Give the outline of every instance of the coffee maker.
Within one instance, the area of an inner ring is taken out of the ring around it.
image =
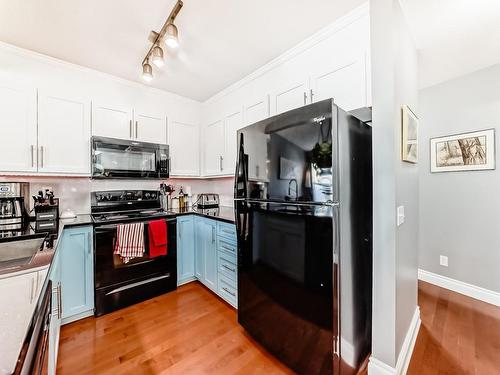
[[[21,182],[0,182],[0,232],[11,232],[23,230],[28,223],[29,205],[29,183]]]

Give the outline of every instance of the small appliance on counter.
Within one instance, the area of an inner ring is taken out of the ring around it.
[[[59,199],[54,197],[54,192],[50,189],[46,189],[44,195],[44,192],[40,190],[36,196],[33,196],[34,201],[35,223],[35,232],[39,233],[40,232],[57,233],[59,216]]]
[[[197,207],[200,208],[210,208],[219,207],[220,199],[219,201],[219,196],[218,194],[210,193],[201,193],[203,194],[199,194],[198,199]]]
[[[22,231],[28,224],[29,200],[28,202],[29,192],[29,184],[24,182],[2,182],[0,185],[0,237],[4,237],[2,233],[16,231]]]

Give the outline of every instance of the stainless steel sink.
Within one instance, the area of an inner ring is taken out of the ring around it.
[[[2,242],[0,244],[0,269],[12,268],[24,265],[29,263],[38,251],[42,248],[45,236],[33,238],[14,240]]]

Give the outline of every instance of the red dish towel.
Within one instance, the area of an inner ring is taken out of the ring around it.
[[[144,253],[144,223],[134,223],[130,224],[121,224],[117,225],[117,236],[114,250],[114,254],[119,255],[124,263],[128,263],[132,259],[136,257],[142,257]]]
[[[152,258],[164,255],[167,255],[167,226],[165,220],[157,220],[148,222],[149,230],[149,257]]]

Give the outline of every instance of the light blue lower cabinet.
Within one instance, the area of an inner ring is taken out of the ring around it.
[[[195,230],[194,215],[187,215],[177,217],[177,285],[181,285],[196,280],[195,273]]]
[[[68,228],[63,230],[61,241],[58,245],[58,251],[60,270],[60,287],[62,306],[62,325],[88,316],[93,315],[94,301],[93,236],[93,231],[92,226],[81,226]]]
[[[178,286],[194,280],[198,280],[234,307],[237,308],[237,256],[236,233],[235,225],[204,217],[191,215],[177,217],[177,236]]]

